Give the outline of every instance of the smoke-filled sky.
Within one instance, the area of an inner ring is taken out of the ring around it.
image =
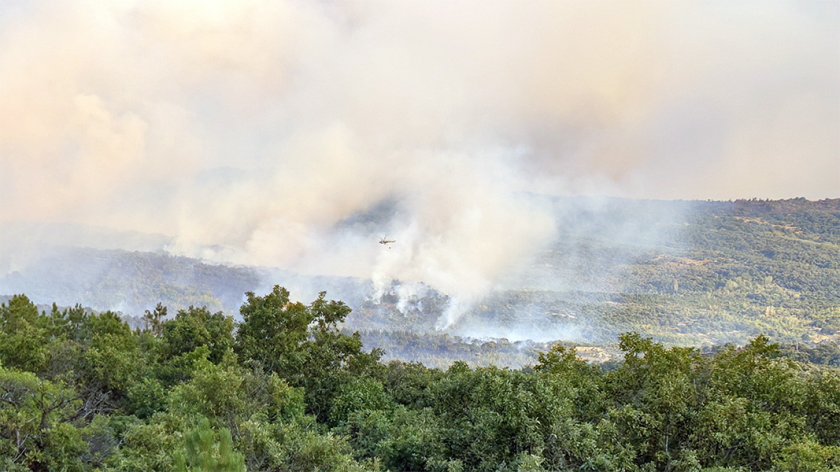
[[[499,275],[553,237],[553,219],[529,194],[595,194],[650,198],[837,197],[840,186],[840,3],[832,1],[513,1],[77,0],[4,0],[0,8],[0,222],[61,222],[167,235],[172,252],[223,261],[308,268],[320,272],[357,273],[360,257],[376,261],[363,266],[377,278],[424,279],[437,288],[479,293]],[[361,241],[366,235],[334,229],[341,221],[385,202],[396,206],[397,215],[383,232],[400,242],[390,253]]]

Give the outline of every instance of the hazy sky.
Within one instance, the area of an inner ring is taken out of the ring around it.
[[[400,203],[402,236],[414,242],[411,250],[379,265],[403,272],[423,261],[423,278],[436,273],[442,286],[474,275],[452,271],[451,267],[480,266],[479,283],[526,251],[510,241],[545,241],[552,233],[550,218],[523,195],[529,192],[556,194],[602,194],[652,198],[840,197],[840,1],[428,1],[160,0],[4,1],[0,6],[0,221],[63,221],[172,235],[174,252],[231,261],[288,264],[310,260],[304,255],[322,247],[325,231],[343,219],[386,200]],[[485,246],[451,247],[441,241],[483,241]]]

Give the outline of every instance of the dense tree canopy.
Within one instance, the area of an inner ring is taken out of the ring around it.
[[[359,337],[339,330],[350,309],[322,295],[309,305],[291,301],[287,290],[277,287],[264,296],[248,293],[239,324],[222,314],[190,306],[169,319],[162,305],[147,314],[146,328],[132,331],[115,313],[92,313],[79,307],[40,312],[26,296],[16,296],[0,307],[0,470],[219,471],[387,470],[398,471],[647,471],[753,470],[816,471],[840,468],[840,376],[836,369],[794,361],[763,335],[741,348],[728,346],[707,354],[691,348],[668,348],[633,333],[620,337],[624,361],[608,366],[591,365],[577,358],[575,350],[558,345],[540,355],[537,365],[525,369],[472,368],[458,361],[445,370],[397,362],[381,364],[379,351],[366,352]]]

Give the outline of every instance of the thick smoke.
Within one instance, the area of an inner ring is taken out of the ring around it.
[[[838,57],[840,6],[832,2],[578,2],[532,1],[397,2],[381,0],[338,2],[273,1],[10,1],[0,4],[0,224],[71,224],[166,236],[168,251],[213,261],[279,267],[301,272],[371,278],[380,291],[393,279],[425,283],[456,298],[440,324],[445,327],[496,284],[529,263],[557,235],[556,213],[533,195],[604,194],[661,198],[827,197],[839,188],[840,64]],[[375,228],[345,223],[385,205],[390,209],[387,226]],[[389,249],[375,243],[383,235],[398,241]],[[3,241],[7,252],[21,241]]]

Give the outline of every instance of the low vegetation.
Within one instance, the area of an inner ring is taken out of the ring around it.
[[[443,370],[399,362],[382,363],[380,350],[365,350],[360,335],[343,333],[341,325],[351,311],[345,304],[322,297],[307,305],[290,301],[287,290],[277,286],[267,295],[248,294],[238,324],[226,315],[191,306],[170,317],[163,305],[146,313],[142,329],[133,329],[114,312],[94,313],[81,307],[40,311],[26,296],[15,296],[0,307],[0,469],[10,471],[36,470],[179,471],[568,471],[738,471],[742,470],[817,471],[840,468],[840,375],[836,369],[797,361],[761,335],[741,347],[724,347],[710,351],[664,346],[634,333],[620,336],[621,361],[600,365],[585,363],[573,349],[558,345],[540,353],[534,366],[516,370],[493,367],[472,368],[460,361]]]

